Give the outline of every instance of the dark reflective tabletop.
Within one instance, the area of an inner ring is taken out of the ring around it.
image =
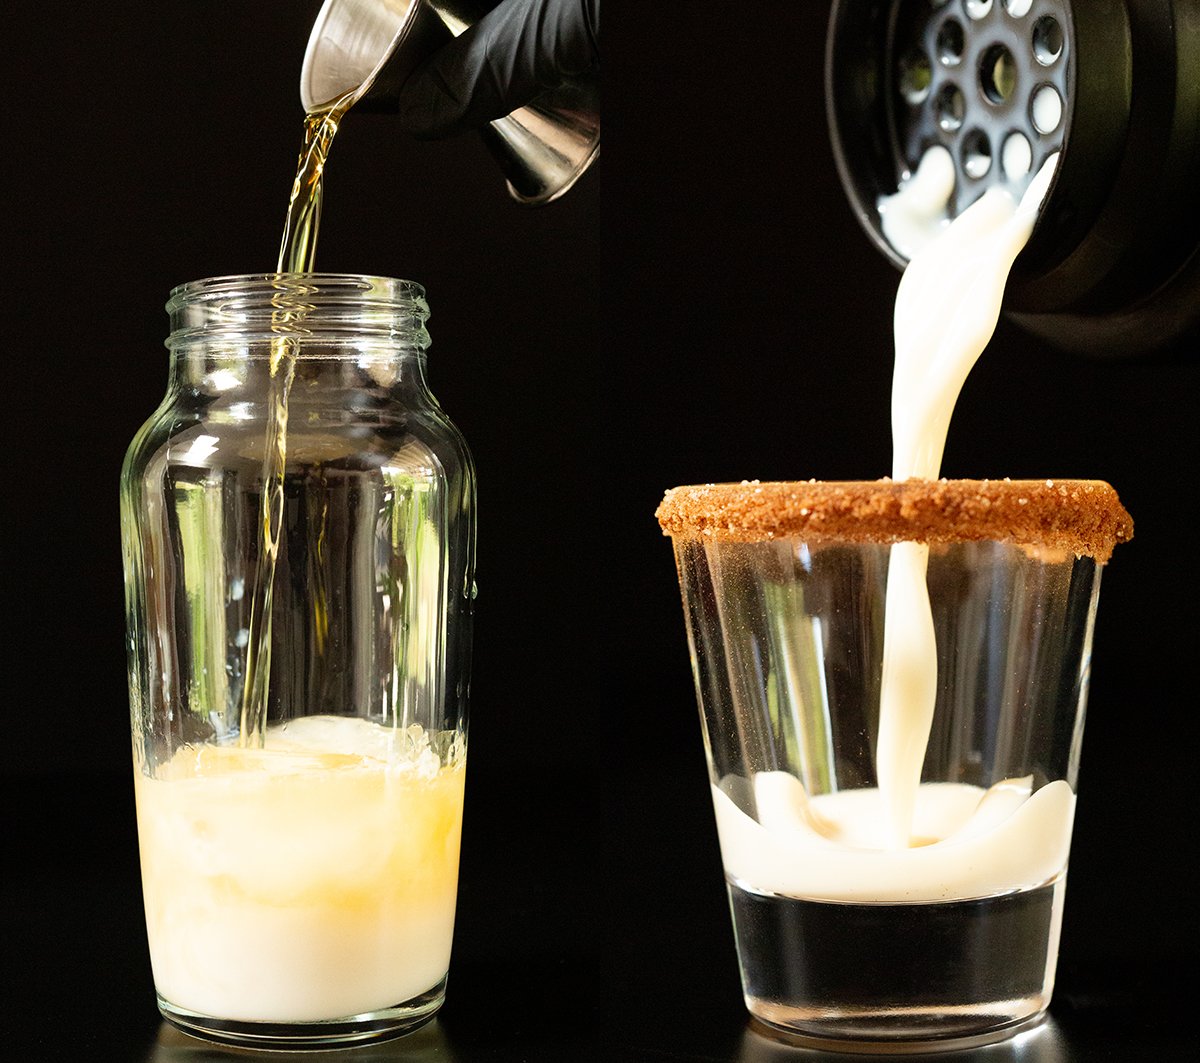
[[[305,1054],[314,1063],[486,1063],[806,1063],[821,1059],[879,1058],[827,1054],[782,1044],[751,1025],[743,1008],[710,807],[702,777],[629,781],[622,802],[610,807],[549,801],[547,795],[569,793],[568,776],[546,776],[539,787],[517,786],[481,772],[469,783],[454,957],[446,1004],[435,1021],[403,1039],[355,1049]],[[65,791],[51,780],[5,780],[6,808],[28,811],[13,818],[12,851],[24,854],[5,877],[7,1041],[21,1048],[20,1061],[103,1060],[155,1063],[306,1058],[293,1053],[242,1052],[195,1040],[162,1023],[156,1010],[142,920],[131,785],[123,778],[99,777]],[[1185,979],[1160,957],[1168,944],[1158,940],[1141,960],[1113,959],[1071,936],[1087,926],[1069,919],[1073,900],[1086,915],[1087,884],[1074,882],[1070,891],[1056,994],[1048,1021],[1004,1044],[958,1052],[904,1057],[948,1063],[1075,1063],[1107,1060],[1156,1061],[1194,1058],[1196,1040],[1184,1006]],[[655,816],[644,814],[653,793]]]

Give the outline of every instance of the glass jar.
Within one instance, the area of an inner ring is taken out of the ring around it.
[[[121,496],[135,783],[148,936],[160,1009],[170,1022],[210,1038],[260,1046],[353,1043],[417,1025],[433,1015],[443,999],[453,928],[465,764],[475,531],[475,475],[467,446],[425,384],[428,307],[420,285],[386,278],[312,274],[236,276],[192,282],[171,293],[170,374],[166,398],[133,439],[122,471]]]

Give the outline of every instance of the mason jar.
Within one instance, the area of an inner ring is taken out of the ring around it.
[[[439,1008],[444,994],[453,930],[465,767],[475,532],[475,473],[465,442],[425,382],[428,307],[419,284],[353,275],[281,274],[211,278],[179,286],[170,295],[170,368],[166,398],[131,442],[122,472],[121,496],[135,792],[148,937],[159,1008],[171,1023],[211,1039],[267,1047],[357,1043],[419,1025]]]

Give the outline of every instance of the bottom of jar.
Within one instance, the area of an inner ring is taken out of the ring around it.
[[[389,1040],[415,1031],[432,1019],[444,1001],[446,982],[444,977],[437,985],[414,998],[390,1007],[334,1019],[303,1022],[287,1022],[232,1020],[193,1012],[158,996],[159,1012],[172,1026],[192,1036],[223,1044],[246,1048],[271,1049],[295,1049],[348,1047]]]

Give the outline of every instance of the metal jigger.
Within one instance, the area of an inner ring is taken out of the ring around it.
[[[495,0],[325,0],[310,35],[301,73],[301,100],[307,112],[316,111],[353,92],[353,106],[359,110],[394,111],[403,83],[425,59],[495,6]],[[550,202],[568,190],[599,154],[598,84],[591,80],[574,79],[482,129],[483,140],[503,171],[510,194],[519,202],[532,205]]]

